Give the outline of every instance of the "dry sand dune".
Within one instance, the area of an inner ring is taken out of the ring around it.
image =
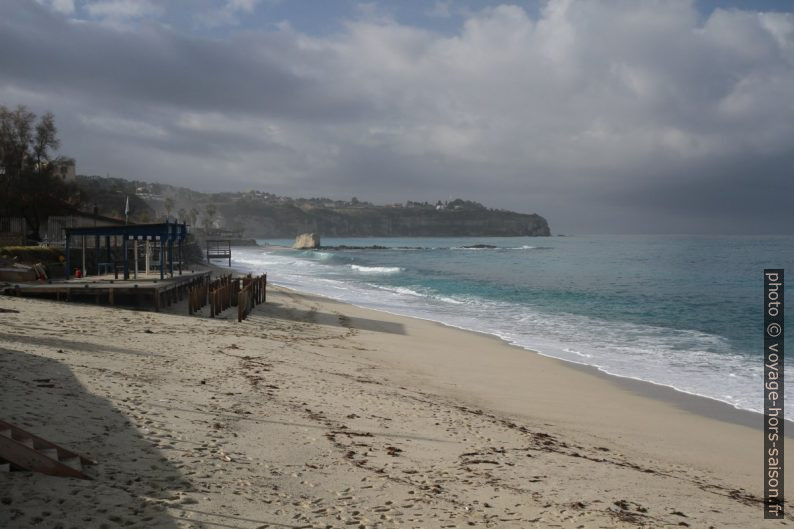
[[[0,475],[0,528],[180,527],[214,528],[307,527],[768,527],[782,524],[762,521],[760,433],[729,416],[711,420],[688,409],[700,402],[654,399],[598,375],[510,347],[494,339],[425,322],[370,311],[277,288],[246,322],[190,317],[178,306],[170,313],[155,313],[0,297],[0,308],[19,310],[0,313],[0,417],[93,458],[92,482],[21,472]]]

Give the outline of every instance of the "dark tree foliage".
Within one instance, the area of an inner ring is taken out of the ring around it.
[[[23,105],[12,110],[0,104],[0,215],[25,217],[31,230],[30,237],[37,239],[40,225],[48,216],[72,211],[80,202],[75,184],[66,182],[54,175],[55,167],[64,160],[53,155],[59,146],[54,116],[49,112],[39,118]]]
[[[478,202],[465,200],[457,198],[447,204],[447,207],[468,210],[483,210],[487,209],[485,206]]]

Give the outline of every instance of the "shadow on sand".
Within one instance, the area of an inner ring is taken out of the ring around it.
[[[151,352],[144,352],[132,349],[120,347],[110,344],[105,344],[99,345],[90,342],[76,341],[55,336],[49,337],[34,336],[23,334],[0,333],[0,342],[5,341],[16,342],[39,346],[45,346],[54,348],[80,350],[95,353],[104,353],[109,352],[139,356],[161,356],[157,353]]]
[[[254,309],[254,314],[261,316],[293,321],[301,321],[326,326],[402,335],[406,334],[404,325],[399,323],[366,318],[358,317],[349,317],[344,315],[313,310],[299,310],[285,306],[277,302],[270,301],[258,306]]]
[[[93,480],[56,477],[25,471],[15,471],[0,477],[0,528],[59,527],[148,527],[169,528],[178,526],[156,499],[191,489],[178,470],[107,400],[87,391],[67,366],[55,360],[8,348],[0,348],[0,371],[3,375],[0,391],[0,407],[3,419],[34,434],[93,459],[98,464],[89,466],[84,470]]]

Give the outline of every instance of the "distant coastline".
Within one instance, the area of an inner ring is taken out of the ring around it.
[[[194,227],[211,231],[221,229],[232,232],[239,239],[293,238],[300,233],[314,232],[323,237],[478,237],[551,236],[551,231],[547,219],[537,213],[523,213],[487,207],[479,202],[457,198],[453,200],[417,201],[379,205],[355,198],[348,200],[336,200],[328,198],[293,198],[262,191],[223,193],[205,193],[182,187],[113,178],[77,175],[76,182],[85,196],[86,203],[96,204],[99,213],[124,219],[124,206],[130,197],[130,221],[145,222],[165,216],[174,217]]]

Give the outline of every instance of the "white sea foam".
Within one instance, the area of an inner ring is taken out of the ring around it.
[[[518,247],[501,247],[497,246],[493,247],[475,247],[469,246],[451,247],[450,250],[460,250],[483,251],[491,251],[514,250],[524,250],[539,249],[539,247],[527,245],[523,245]]]
[[[446,303],[449,303],[457,305],[465,304],[465,301],[459,300],[455,298],[450,297],[436,294],[432,296],[432,298]]]
[[[367,286],[380,290],[390,292],[401,295],[406,295],[419,298],[424,298],[430,301],[439,301],[445,303],[459,305],[465,304],[466,301],[447,296],[444,296],[436,293],[430,292],[425,289],[420,289],[420,291],[405,287],[392,287],[367,283]]]
[[[420,298],[427,297],[422,293],[417,291],[410,288],[404,287],[392,287],[382,286],[371,284],[366,284],[376,289],[400,295],[405,295]]]
[[[391,274],[400,272],[405,270],[399,267],[380,267],[376,266],[372,267],[352,264],[351,263],[350,268],[358,272],[367,273],[372,273]]]
[[[593,366],[609,374],[651,382],[689,393],[723,401],[739,408],[760,412],[762,405],[761,385],[763,365],[747,356],[731,352],[730,344],[721,336],[693,330],[676,329],[624,322],[603,320],[595,317],[563,313],[546,313],[526,305],[469,296],[462,299],[443,295],[425,287],[386,285],[361,281],[362,277],[369,274],[393,274],[403,270],[399,267],[370,267],[359,265],[332,266],[308,259],[295,260],[294,256],[251,250],[234,255],[234,263],[241,268],[253,271],[267,271],[271,281],[288,287],[329,297],[364,307],[436,321],[455,327],[493,334],[512,344],[560,359]]]

